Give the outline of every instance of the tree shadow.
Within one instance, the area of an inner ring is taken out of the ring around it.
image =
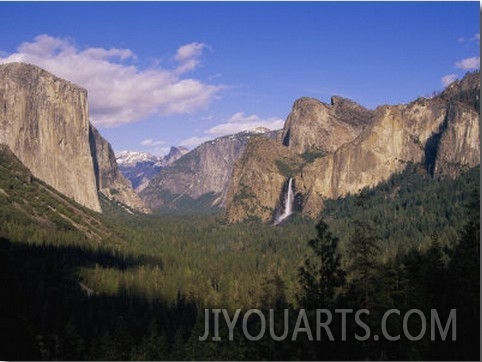
[[[168,359],[175,345],[186,341],[196,320],[197,310],[196,301],[187,301],[181,294],[174,303],[161,299],[150,299],[121,288],[117,295],[89,295],[80,287],[76,271],[80,267],[87,267],[95,264],[111,268],[124,269],[146,263],[158,263],[156,259],[119,255],[106,251],[91,251],[75,246],[32,245],[12,242],[0,237],[0,288],[2,295],[0,302],[0,357],[4,360],[76,360],[99,359],[119,360],[140,359]],[[150,356],[143,354],[150,337],[165,342],[152,345]]]

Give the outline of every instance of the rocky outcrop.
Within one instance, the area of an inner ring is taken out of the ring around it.
[[[116,161],[116,157],[111,146],[100,134],[96,128],[90,125],[89,132],[89,139],[96,181],[97,190],[109,199],[119,202],[137,211],[145,213],[149,213],[150,211],[132,188],[130,182],[124,178],[120,171]]]
[[[96,179],[89,144],[89,128],[87,94],[86,90],[59,78],[35,66],[19,63],[0,64],[0,143],[6,144],[24,165],[29,168],[33,175],[80,204],[96,211],[101,211],[96,186]]]
[[[325,198],[333,199],[349,194],[355,194],[365,187],[373,186],[384,180],[388,179],[392,174],[403,170],[408,162],[424,162],[425,150],[423,146],[444,120],[445,112],[443,107],[435,106],[427,108],[424,104],[416,103],[407,106],[380,107],[374,112],[372,125],[351,142],[346,143],[334,152],[323,157],[318,158],[304,167],[297,178],[298,192],[303,195],[303,212],[315,217],[321,210]]]
[[[166,156],[165,155],[160,163],[164,166],[168,166],[170,165],[189,152],[189,150],[182,146],[178,146],[180,147],[171,147],[169,152]]]
[[[434,165],[433,172],[434,176],[439,177],[449,176],[454,177],[474,165],[480,163],[480,154],[478,151],[480,147],[480,133],[479,122],[474,122],[474,110],[480,118],[480,76],[478,72],[469,74],[462,79],[451,84],[445,90],[439,97],[450,104],[447,114],[446,122],[443,123],[441,131],[434,138],[435,157],[436,161]]]
[[[310,152],[323,150],[329,152],[333,152],[342,145],[356,138],[371,121],[372,116],[372,112],[350,100],[334,96],[331,100],[331,104],[329,105],[312,98],[301,98],[294,103],[292,110],[285,123],[282,136],[283,144],[292,150],[297,153]]]
[[[230,221],[239,221],[256,215],[264,221],[272,219],[288,176],[294,178],[296,187],[296,208],[306,214],[316,216],[320,213],[325,199],[358,193],[362,188],[374,186],[392,175],[403,170],[408,162],[424,163],[428,173],[435,177],[455,177],[463,171],[480,163],[479,95],[480,89],[479,72],[468,75],[460,81],[456,82],[440,95],[431,99],[420,98],[410,104],[378,107],[375,111],[369,111],[348,100],[334,98],[330,105],[305,97],[296,102],[286,122],[280,142],[287,150],[283,151],[272,145],[274,157],[269,157],[267,148],[261,157],[254,152],[242,156],[236,166],[228,195],[226,215]],[[253,203],[247,204],[243,195],[249,195]]]
[[[168,167],[162,169],[159,174],[152,179],[147,187],[139,193],[141,197],[151,209],[167,208],[171,209],[202,210],[213,208],[224,207],[234,165],[237,160],[242,154],[250,138],[253,134],[245,132],[234,135],[222,137],[204,143],[175,161]]]
[[[450,107],[447,116],[446,127],[440,135],[440,139],[436,151],[436,158],[433,171],[435,177],[455,177],[464,171],[480,162],[479,145],[480,147],[480,131],[478,121],[474,121],[474,114],[473,110],[461,104],[458,104]]]

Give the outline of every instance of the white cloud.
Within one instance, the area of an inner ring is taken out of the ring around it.
[[[198,43],[194,42],[180,47],[177,51],[175,58],[176,60],[181,62],[184,61],[194,58],[198,57],[201,55],[202,51],[206,46],[206,45],[202,43]]]
[[[472,70],[479,69],[480,67],[480,57],[470,57],[472,58],[468,58],[460,60],[461,61],[456,62],[455,67],[464,70]]]
[[[170,150],[170,147],[155,147],[153,151],[151,152],[155,155],[159,157],[162,157],[168,154]]]
[[[139,143],[143,146],[157,146],[165,144],[165,142],[163,141],[155,141],[152,139],[146,139],[140,142],[142,143]]]
[[[256,115],[246,115],[242,112],[238,112],[229,118],[225,123],[219,124],[205,131],[206,136],[200,137],[195,136],[182,141],[179,145],[187,147],[196,147],[202,143],[219,137],[235,134],[244,131],[249,131],[259,127],[263,127],[272,130],[281,129],[284,124],[284,120],[274,117],[266,119],[263,119]]]
[[[198,66],[201,54],[206,45],[198,42],[179,47],[175,57],[179,64],[178,68],[173,70],[156,67],[142,70],[135,66],[136,56],[130,49],[114,49],[94,48],[80,49],[69,39],[63,39],[45,35],[39,35],[31,42],[22,43],[18,48],[17,52],[0,58],[0,63],[15,62],[25,62],[35,64],[58,76],[71,81],[87,89],[89,96],[89,107],[93,123],[98,126],[116,126],[141,120],[153,114],[164,115],[192,113],[197,110],[206,108],[223,86],[208,85],[197,79],[181,79],[181,74]]]
[[[161,140],[146,139],[142,141],[141,140],[140,145],[145,147],[148,148],[148,152],[156,156],[161,157],[165,155],[170,151],[170,147],[166,146],[166,142]]]
[[[180,146],[183,146],[188,148],[192,148],[196,147],[202,143],[203,143],[212,139],[214,137],[199,137],[195,136],[184,140],[180,142]]]
[[[240,132],[254,129],[260,127],[264,127],[273,130],[282,128],[284,124],[284,120],[275,117],[267,119],[262,119],[256,115],[247,116],[242,112],[238,112],[229,118],[226,123],[221,124],[217,125],[206,131],[206,133],[219,137],[225,135],[234,134]]]
[[[174,59],[180,63],[176,70],[177,73],[180,74],[190,71],[196,68],[200,63],[199,59],[202,54],[202,52],[207,46],[202,43],[197,43],[195,42],[182,46],[178,49]]]
[[[153,140],[151,139],[146,139],[140,142],[142,143],[139,143],[143,146],[150,146],[153,142]]]
[[[473,36],[469,38],[465,37],[460,37],[458,40],[459,43],[472,42],[479,42],[480,40],[480,33],[477,33]]]
[[[443,86],[446,87],[452,83],[457,79],[457,75],[455,74],[450,74],[443,76],[441,79]]]

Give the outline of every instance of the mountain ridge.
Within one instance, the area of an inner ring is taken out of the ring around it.
[[[234,170],[228,194],[226,213],[228,220],[236,222],[255,216],[266,222],[271,220],[280,203],[283,188],[289,176],[295,178],[297,209],[303,213],[314,217],[318,216],[326,199],[334,199],[349,194],[355,194],[365,187],[372,187],[396,173],[402,171],[409,162],[424,163],[428,172],[434,177],[455,177],[465,170],[480,164],[478,95],[480,91],[479,73],[470,73],[433,99],[420,98],[408,104],[378,107],[373,111],[364,110],[353,102],[345,102],[349,112],[343,106],[336,109],[337,99],[330,105],[310,100],[306,98],[296,101],[284,127],[282,142],[273,142],[255,146],[265,152],[261,154],[251,152],[249,156],[240,158]],[[362,122],[347,122],[344,118],[346,113],[367,116]],[[267,179],[263,170],[271,170],[271,176]],[[269,155],[275,149],[279,156],[274,158]],[[309,131],[313,129],[320,130],[315,136]]]
[[[173,162],[169,166],[161,170],[140,193],[142,199],[152,209],[181,209],[202,211],[222,209],[225,205],[232,172],[235,162],[243,153],[249,139],[258,137],[265,138],[275,138],[279,136],[279,131],[268,131],[259,128],[251,131],[243,131],[233,135],[223,136],[203,143]]]
[[[328,104],[313,98],[303,97],[295,101],[282,130],[257,135],[243,132],[236,135],[220,137],[220,141],[208,141],[178,160],[171,169],[162,170],[139,195],[152,208],[192,208],[198,199],[201,210],[212,208],[224,210],[228,221],[236,222],[255,217],[267,222],[273,219],[283,200],[289,177],[294,177],[296,210],[312,217],[317,217],[322,209],[324,200],[357,193],[365,187],[372,187],[404,169],[408,163],[422,163],[432,177],[455,177],[465,170],[480,163],[478,113],[480,108],[478,97],[480,90],[479,73],[475,72],[454,83],[432,98],[420,97],[408,104],[382,105],[372,111],[344,97],[333,96]],[[245,135],[245,141],[235,155],[226,151],[224,141]],[[215,155],[228,152],[228,162]],[[208,168],[198,167],[201,163]]]

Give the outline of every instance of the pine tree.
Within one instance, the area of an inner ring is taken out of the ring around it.
[[[468,214],[468,221],[461,231],[459,243],[455,248],[452,258],[449,264],[449,308],[457,309],[457,348],[448,351],[449,353],[458,352],[454,357],[460,360],[479,360],[480,356],[479,345],[480,347],[480,198],[479,189],[475,189],[473,193],[471,201],[468,206],[467,210]]]
[[[354,222],[354,232],[349,242],[348,253],[351,263],[348,270],[351,275],[352,284],[355,294],[362,307],[369,310],[372,303],[372,298],[375,292],[375,287],[374,278],[377,274],[379,267],[379,262],[378,258],[380,253],[379,238],[374,228],[367,222],[356,220]]]
[[[345,279],[345,272],[341,267],[341,256],[338,251],[338,247],[339,239],[333,235],[329,230],[329,226],[322,220],[316,226],[318,237],[309,241],[309,245],[314,254],[313,260],[308,257],[305,260],[304,266],[300,267],[299,274],[300,281],[302,288],[302,294],[299,298],[300,305],[309,309],[324,308],[328,308],[334,304],[338,289],[344,285]]]

